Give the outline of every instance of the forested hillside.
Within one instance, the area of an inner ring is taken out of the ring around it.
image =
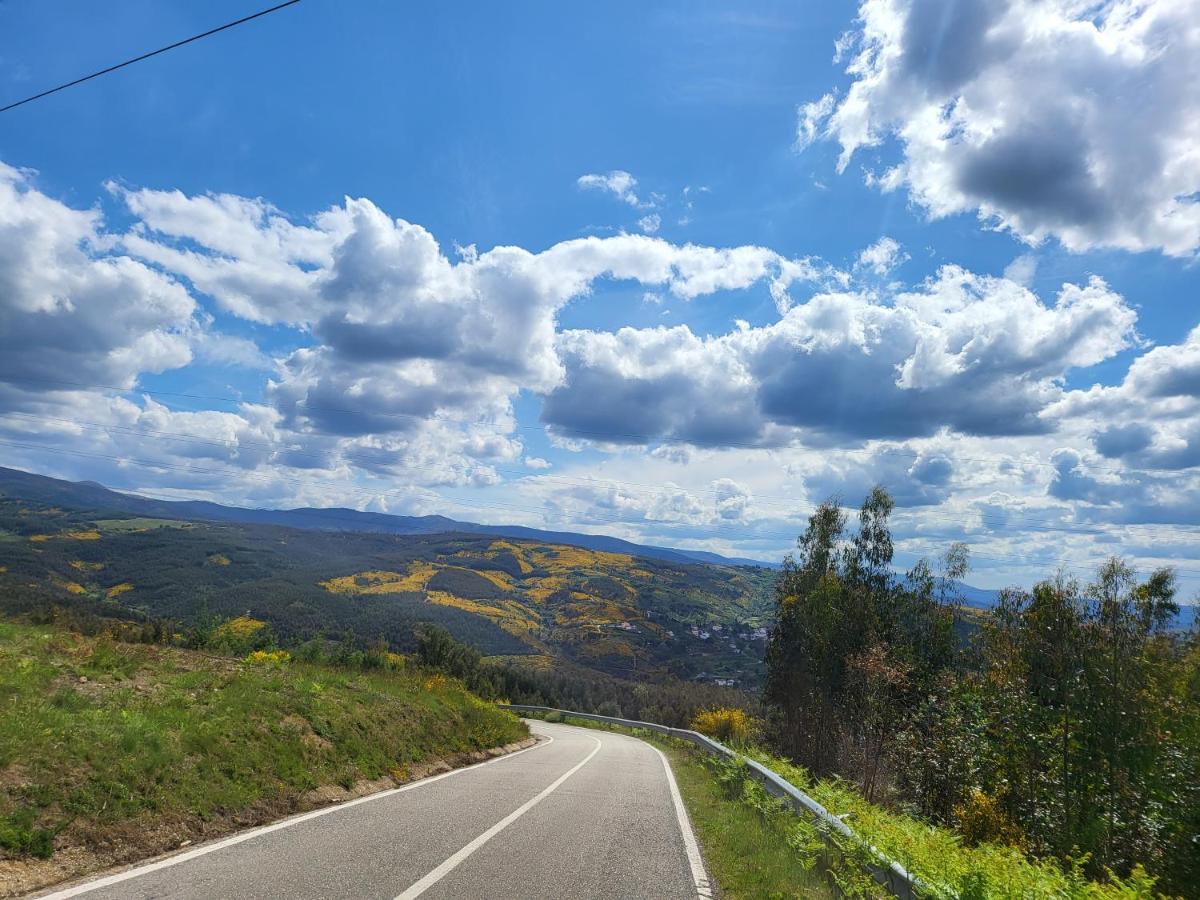
[[[128,512],[73,508],[12,495],[0,497],[0,596],[11,611],[48,602],[90,608],[108,615],[160,617],[195,625],[206,617],[249,615],[268,622],[283,640],[350,636],[361,642],[382,639],[400,648],[412,647],[417,624],[436,623],[486,654],[540,666],[557,659],[616,675],[646,679],[666,675],[755,687],[760,679],[773,572],[753,567],[678,562],[557,545],[458,533],[403,535],[302,530],[273,525],[225,523],[131,516]]]

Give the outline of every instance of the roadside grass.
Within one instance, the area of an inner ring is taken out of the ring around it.
[[[1031,858],[1015,847],[989,843],[968,846],[952,829],[937,827],[869,802],[848,783],[837,779],[812,780],[804,769],[754,747],[742,747],[740,751],[771,769],[848,823],[861,841],[867,842],[887,857],[898,862],[923,882],[922,895],[937,898],[1014,898],[1046,897],[1099,900],[1165,897],[1154,889],[1154,880],[1138,866],[1126,879],[1112,875],[1105,881],[1092,881],[1083,874],[1083,859],[1065,868],[1054,860]],[[865,858],[864,847],[848,847],[843,840],[839,847],[844,856]]]
[[[210,836],[341,798],[351,787],[366,792],[383,779],[407,780],[435,761],[464,756],[527,738],[529,730],[516,717],[468,693],[459,682],[399,663],[398,671],[362,671],[288,659],[287,654],[258,654],[258,664],[162,646],[118,643],[49,627],[0,623],[0,870],[5,857],[44,857],[68,847],[93,852],[106,865],[177,847],[182,840]]]
[[[795,852],[790,839],[791,823],[789,814],[781,811],[765,814],[729,792],[714,778],[697,751],[654,741],[668,755],[687,810],[701,844],[709,874],[725,898],[831,898],[837,896],[822,876],[818,866]]]

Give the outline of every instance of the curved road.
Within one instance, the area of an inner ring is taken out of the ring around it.
[[[542,739],[537,745],[504,757],[220,840],[149,864],[61,889],[47,897],[132,898],[377,898],[403,900],[566,898],[710,898],[711,894],[692,832],[665,758],[653,746],[623,735],[533,721],[530,728]]]

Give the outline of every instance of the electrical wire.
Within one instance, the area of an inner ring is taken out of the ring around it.
[[[8,111],[134,64],[208,37],[299,3],[301,0],[288,0],[277,5],[152,51],[140,55],[111,66],[0,107],[0,113]]]

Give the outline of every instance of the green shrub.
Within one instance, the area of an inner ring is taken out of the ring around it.
[[[37,814],[32,808],[20,808],[8,814],[0,816],[0,847],[17,856],[28,856],[44,859],[50,858],[53,854],[55,838],[65,825],[59,825],[55,827],[41,827],[36,824]]]

